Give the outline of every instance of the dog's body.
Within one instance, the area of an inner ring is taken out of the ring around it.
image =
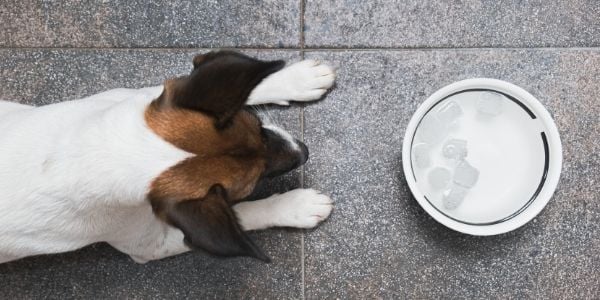
[[[82,99],[40,107],[33,107],[0,100],[0,263],[28,256],[69,251],[97,242],[106,242],[140,262],[163,258],[198,247],[219,255],[247,255],[267,259],[240,230],[255,230],[274,226],[313,227],[328,216],[332,208],[330,199],[311,189],[300,189],[253,202],[240,202],[252,189],[269,164],[247,153],[250,146],[241,146],[246,152],[239,154],[234,147],[209,159],[207,154],[213,145],[191,146],[186,143],[199,136],[207,139],[216,134],[229,144],[229,133],[245,126],[246,119],[255,120],[246,113],[205,105],[195,111],[176,101],[187,101],[191,85],[167,82],[166,86],[137,89],[116,89]],[[287,100],[307,101],[319,98],[333,82],[333,73],[330,68],[306,60],[276,72],[267,72],[256,82],[241,86],[243,101],[246,105],[269,103],[286,104]],[[286,147],[300,153],[300,144],[280,129],[265,124],[260,130],[279,135],[273,139],[286,142]],[[195,58],[196,70],[211,69],[205,55]],[[258,62],[234,56],[236,64],[247,64],[253,68]],[[250,161],[255,163],[236,171],[214,177],[240,164],[244,166]],[[188,117],[175,125],[168,120],[173,116]],[[268,146],[256,144],[259,153],[266,153]],[[214,128],[204,129],[199,128],[215,120]],[[240,133],[241,139],[245,142],[252,134]],[[206,165],[218,171],[205,174]],[[178,128],[187,122],[197,127]],[[212,140],[202,141],[194,143],[218,143]],[[211,58],[216,61],[233,58]],[[243,188],[238,186],[238,181],[244,182]],[[178,173],[178,168],[188,170]]]

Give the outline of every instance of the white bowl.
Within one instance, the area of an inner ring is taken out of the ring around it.
[[[435,92],[418,108],[408,125],[403,144],[402,158],[405,177],[414,197],[427,213],[440,223],[454,230],[473,235],[495,235],[513,230],[529,222],[545,207],[555,190],[559,180],[562,164],[562,148],[558,131],[552,117],[539,101],[525,90],[510,83],[494,79],[478,78],[460,81],[449,85]],[[450,159],[441,154],[443,147],[450,138],[466,141],[468,154],[464,160],[478,170],[464,173],[454,171],[461,158]],[[441,167],[446,169],[443,180],[436,180],[432,186],[429,175],[432,169]],[[441,110],[450,106],[460,107],[460,116],[449,114],[443,115]],[[481,104],[482,97],[492,97],[492,106]],[[473,178],[465,180],[459,179],[466,174]],[[421,147],[416,153],[412,147],[417,144]],[[476,181],[472,187],[468,180]],[[499,113],[494,105],[500,108]],[[465,197],[454,197],[461,194]]]

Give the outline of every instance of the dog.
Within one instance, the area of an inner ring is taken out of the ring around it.
[[[68,252],[96,242],[106,242],[140,264],[197,249],[221,257],[248,256],[268,262],[268,258],[245,232],[273,227],[313,228],[330,215],[334,204],[329,197],[313,189],[297,189],[256,201],[245,201],[260,180],[286,173],[304,164],[308,158],[308,148],[280,127],[263,123],[247,106],[263,104],[289,105],[289,101],[310,101],[320,99],[334,83],[335,73],[331,67],[314,60],[304,60],[284,68],[285,61],[262,61],[231,51],[214,51],[193,57],[193,69],[189,75],[166,80],[163,86],[135,89],[114,89],[81,99],[36,107],[0,100],[0,263],[35,255]]]

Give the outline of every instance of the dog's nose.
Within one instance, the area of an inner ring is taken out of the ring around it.
[[[309,151],[307,146],[302,142],[298,140],[296,140],[296,143],[299,145],[301,152],[299,165],[301,165],[305,164],[309,157]]]

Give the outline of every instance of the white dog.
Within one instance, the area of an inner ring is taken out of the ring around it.
[[[257,116],[244,109],[244,105],[271,103],[286,105],[288,101],[308,101],[320,98],[334,83],[333,69],[312,60],[303,61],[285,68],[282,61],[260,61],[235,52],[221,51],[195,56],[191,75],[169,80],[162,86],[139,89],[115,89],[82,99],[40,107],[33,107],[0,100],[0,263],[34,255],[70,251],[97,242],[106,242],[141,263],[196,249],[223,256],[252,256],[268,262],[267,258],[244,232],[276,226],[311,228],[328,217],[332,209],[332,199],[312,189],[299,189],[260,200],[243,202],[261,178],[280,175],[303,164],[309,158],[306,146],[278,127],[262,124]]]

